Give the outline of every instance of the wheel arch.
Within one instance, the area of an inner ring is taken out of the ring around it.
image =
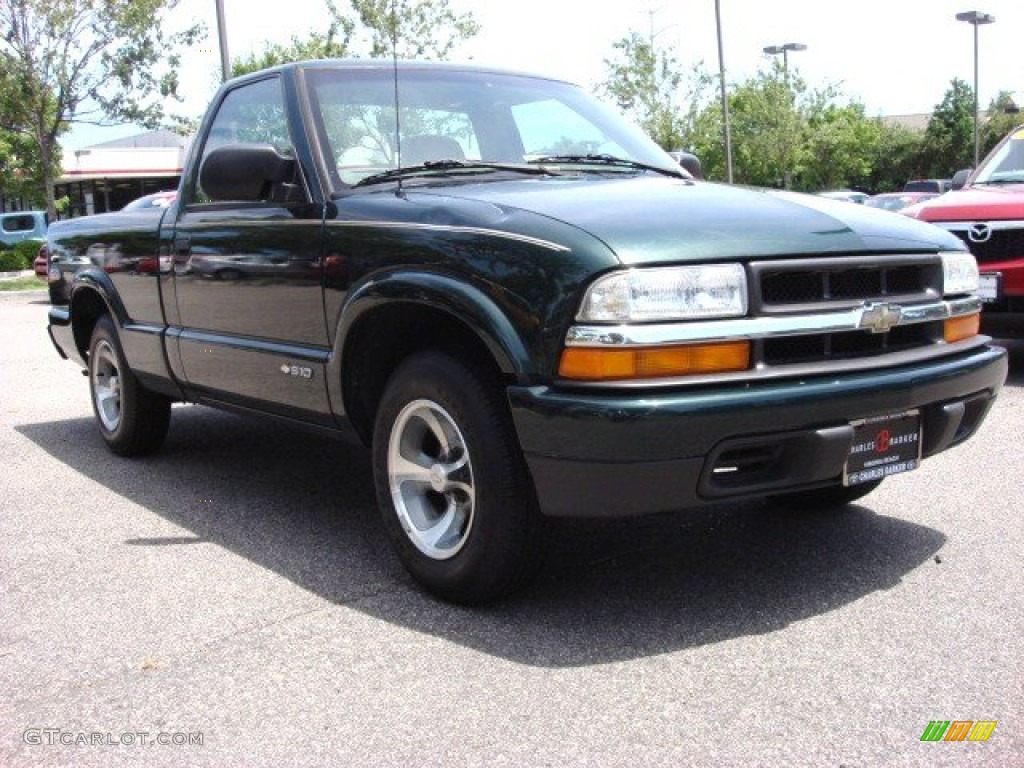
[[[75,274],[69,305],[73,334],[76,347],[83,360],[85,360],[94,328],[100,317],[109,313],[117,328],[123,327],[126,319],[124,307],[106,275],[97,275],[91,271]]]
[[[433,274],[418,275],[404,274],[376,281],[356,291],[343,307],[338,325],[330,381],[332,402],[341,404],[350,422],[363,440],[369,444],[372,434],[374,416],[385,385],[392,372],[410,355],[425,349],[440,349],[471,360],[499,381],[523,381],[531,376],[533,368],[520,332],[495,302],[480,289],[450,277]]]

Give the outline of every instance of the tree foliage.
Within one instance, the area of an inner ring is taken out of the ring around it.
[[[921,162],[924,177],[949,178],[957,169],[973,167],[974,143],[973,137],[974,103],[973,89],[963,80],[954,77],[941,102],[935,108],[925,132]]]
[[[861,186],[877,193],[900,191],[908,179],[921,178],[924,174],[921,163],[924,141],[924,135],[900,125],[888,124],[877,118],[877,140],[874,145],[865,148],[870,167],[869,171]]]
[[[459,42],[478,34],[479,26],[470,13],[458,14],[450,8],[449,0],[395,0],[393,13],[391,0],[351,0],[348,11],[341,11],[333,0],[324,0],[330,20],[326,33],[313,32],[305,38],[295,36],[286,44],[266,43],[262,52],[235,59],[232,63],[232,75],[236,76],[271,66],[296,61],[326,58],[359,57],[383,58],[391,56],[393,35],[395,39],[395,52],[400,58],[444,60]]]
[[[6,197],[21,199],[33,207],[45,205],[44,183],[37,145],[31,136],[29,119],[24,107],[19,84],[13,75],[13,62],[8,61],[8,54],[0,54],[0,102],[3,106],[0,112],[0,189]],[[51,175],[59,173],[59,163],[51,159]]]
[[[59,136],[71,122],[133,122],[155,127],[163,117],[166,100],[177,96],[179,51],[197,40],[202,28],[197,25],[178,33],[166,30],[162,15],[177,6],[179,0],[0,0],[0,54],[6,74],[19,90],[16,109],[4,109],[3,128],[29,138],[35,146],[49,214],[56,215],[53,194],[54,167],[59,163]]]
[[[665,150],[688,149],[692,143],[702,96],[707,92],[712,81],[710,76],[697,64],[686,78],[675,55],[663,49],[658,50],[638,33],[634,32],[614,43],[615,56],[604,61],[608,76],[598,88],[599,92],[611,100],[649,134]],[[686,104],[680,103],[684,82],[690,98]]]
[[[352,6],[364,31],[370,36],[368,56],[376,58],[392,55],[392,38],[396,43],[396,53],[400,58],[445,60],[460,42],[476,35],[481,30],[471,13],[457,14],[451,8],[448,0],[351,0]]]
[[[1012,130],[1024,121],[1018,107],[1009,91],[1001,91],[992,101],[987,109],[987,116],[980,128],[980,153],[983,158],[989,152]]]

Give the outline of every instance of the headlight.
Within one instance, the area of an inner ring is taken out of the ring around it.
[[[598,279],[588,288],[577,317],[580,322],[623,323],[733,317],[743,317],[747,311],[747,289],[744,269],[739,263],[678,267],[635,269],[614,273]]]
[[[976,292],[979,288],[979,273],[975,257],[969,253],[950,252],[940,254],[943,267],[943,295],[949,295]]]

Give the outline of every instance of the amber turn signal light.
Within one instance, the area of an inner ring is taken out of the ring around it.
[[[665,346],[643,348],[615,349],[580,347],[570,347],[563,351],[559,367],[559,375],[564,378],[585,381],[602,381],[663,378],[691,375],[741,371],[749,367],[751,344],[747,341],[721,343]]]
[[[944,320],[943,331],[944,340],[948,343],[953,343],[977,335],[980,331],[980,313],[967,315]]]

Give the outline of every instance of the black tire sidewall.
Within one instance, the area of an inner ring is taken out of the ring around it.
[[[109,448],[115,453],[126,456],[144,455],[155,451],[162,443],[168,428],[170,403],[167,399],[144,389],[129,368],[113,322],[109,315],[104,315],[96,322],[90,342],[88,374],[90,398],[97,428]],[[96,399],[95,382],[96,348],[103,341],[110,345],[116,359],[120,386],[120,417],[117,427],[112,430],[107,428],[101,420]]]
[[[430,352],[417,354],[401,365],[389,381],[377,412],[373,442],[373,460],[376,490],[385,528],[405,568],[433,593],[455,602],[472,603],[492,599],[506,593],[524,578],[537,545],[539,520],[534,491],[519,448],[501,390],[486,376],[446,354]],[[467,540],[453,557],[437,561],[418,550],[403,530],[391,496],[387,467],[389,441],[393,424],[404,407],[419,398],[432,401],[445,410],[459,428],[469,454],[474,479],[475,513]]]

